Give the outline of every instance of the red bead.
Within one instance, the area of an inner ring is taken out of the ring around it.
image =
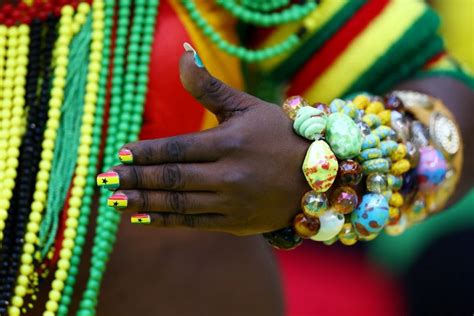
[[[359,202],[358,196],[355,190],[348,186],[342,186],[337,188],[331,193],[330,197],[330,201],[331,209],[343,214],[348,214],[352,212],[357,206]]]
[[[318,218],[311,218],[306,216],[302,213],[300,213],[295,217],[294,222],[294,228],[296,232],[300,237],[305,238],[309,238],[317,234],[319,230],[320,226],[320,222]]]

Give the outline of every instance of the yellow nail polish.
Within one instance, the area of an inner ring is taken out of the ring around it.
[[[118,208],[126,208],[128,205],[128,199],[126,195],[125,194],[117,193],[108,198],[107,205],[111,207]]]
[[[107,173],[102,173],[97,176],[97,185],[108,189],[115,189],[119,187],[120,186],[120,182],[118,173],[114,172],[105,172]]]
[[[135,214],[131,216],[131,223],[134,224],[151,224],[151,218],[149,214]]]

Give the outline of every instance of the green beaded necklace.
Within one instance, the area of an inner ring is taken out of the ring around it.
[[[137,139],[141,126],[143,109],[148,81],[148,69],[156,17],[159,0],[135,0],[134,5],[134,11],[128,46],[127,44],[131,7],[131,0],[119,0],[116,45],[114,52],[109,125],[107,132],[103,170],[107,170],[118,163],[116,154],[123,144]],[[78,316],[94,315],[99,291],[105,268],[114,244],[120,219],[119,213],[109,208],[106,203],[110,194],[103,190],[100,195],[96,231],[92,251],[90,274],[80,305]],[[114,8],[114,0],[106,0],[105,5],[107,27],[112,25]],[[109,50],[108,46],[104,45],[104,50]],[[109,51],[105,55],[109,56]]]
[[[255,50],[250,49],[232,44],[222,38],[220,34],[216,32],[214,28],[204,19],[198,10],[193,0],[182,0],[183,5],[188,11],[191,18],[202,31],[205,36],[206,36],[222,50],[231,55],[237,57],[241,60],[252,63],[253,62],[257,62],[277,56],[290,50],[300,43],[300,38],[306,33],[306,29],[303,27],[295,34],[290,35],[287,39],[273,46],[261,49]]]
[[[273,11],[279,9],[288,5],[290,1],[288,0],[241,0],[241,4],[245,7],[251,9],[264,12]]]
[[[306,16],[317,7],[316,1],[308,1],[303,5],[295,4],[280,12],[268,13],[264,13],[251,10],[239,4],[234,0],[217,0],[217,3],[230,12],[234,16],[243,22],[260,26],[267,27],[278,25],[280,25],[299,20]]]

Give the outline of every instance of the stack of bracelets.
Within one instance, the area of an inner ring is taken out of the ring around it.
[[[35,303],[40,287],[49,292],[43,316],[68,315],[88,232],[97,174],[119,163],[117,153],[123,144],[137,140],[141,127],[148,82],[149,65],[159,0],[98,0],[90,1],[68,0],[28,0],[15,5],[2,5],[0,16],[0,315],[16,316],[29,313]],[[462,144],[452,116],[439,100],[415,92],[397,91],[384,99],[362,94],[351,100],[335,100],[328,106],[320,103],[310,106],[300,97],[291,97],[283,105],[299,135],[313,141],[303,165],[303,171],[312,189],[302,199],[302,212],[295,217],[293,226],[265,235],[271,244],[281,249],[295,248],[305,237],[331,244],[338,240],[348,246],[360,240],[372,240],[384,228],[387,233],[394,235],[443,207],[456,185],[462,167]],[[100,195],[88,280],[77,312],[79,316],[95,315],[101,283],[115,240],[121,215],[106,205],[110,192],[104,189]],[[249,23],[266,26],[283,24],[309,16],[317,2],[310,0],[294,4],[287,0],[219,1],[219,4],[235,16]],[[193,0],[183,2],[191,17],[207,37],[224,51],[247,62],[263,60],[283,53],[300,43],[304,28],[275,46],[259,50],[252,50],[226,42],[200,14]]]
[[[98,169],[106,170],[118,163],[117,151],[125,143],[137,140],[140,131],[148,81],[148,69],[159,0],[99,0],[89,1],[67,0],[37,0],[22,2],[15,6],[7,4],[2,6],[0,14],[0,295],[0,315],[27,315],[37,299],[39,287],[50,292],[42,314],[47,316],[68,314],[88,229]],[[100,287],[106,265],[113,247],[120,218],[120,214],[106,206],[108,192],[102,191],[99,198],[102,202],[99,208],[88,281],[77,314],[82,316],[95,314]]]
[[[384,98],[363,94],[347,100],[336,99],[328,105],[317,103],[311,106],[300,96],[291,97],[284,102],[283,109],[294,122],[294,129],[297,134],[313,142],[308,149],[302,168],[311,190],[304,195],[301,202],[301,213],[296,215],[292,226],[263,235],[269,243],[279,249],[293,249],[302,243],[303,239],[309,239],[331,245],[338,240],[345,245],[352,245],[359,241],[372,241],[383,230],[390,235],[399,235],[408,227],[424,219],[431,214],[441,210],[454,190],[460,174],[462,165],[462,145],[459,132],[452,115],[440,101],[426,95],[409,91],[395,91]]]

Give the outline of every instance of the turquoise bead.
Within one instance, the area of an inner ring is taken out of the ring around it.
[[[358,160],[363,161],[380,158],[382,157],[382,151],[378,148],[369,148],[364,150],[363,150],[358,157]]]
[[[377,136],[373,134],[368,134],[370,135],[365,136],[363,140],[361,149],[364,150],[370,148],[374,148],[379,146],[380,142],[380,138]]]
[[[345,114],[341,113],[332,113],[328,118],[326,128],[326,138],[334,153],[339,159],[348,159],[356,156],[360,153],[362,142],[362,135],[357,126],[351,118]]]
[[[392,139],[396,139],[396,135],[397,136],[395,131],[389,127],[383,125],[378,127],[371,133],[373,133],[379,137],[381,139],[385,139],[387,138]]]
[[[363,171],[364,174],[377,173],[387,173],[389,169],[390,165],[389,161],[387,159],[383,158],[377,158],[379,159],[374,159],[365,161],[362,165]]]
[[[362,119],[368,126],[372,128],[376,128],[381,125],[381,120],[379,116],[375,114],[366,114]]]
[[[329,104],[329,108],[332,114],[333,113],[341,112],[346,104],[346,103],[344,100],[340,99],[335,99]]]
[[[325,113],[320,110],[310,106],[304,106],[298,110],[293,126],[297,134],[310,140],[317,140],[322,137],[325,130],[327,118]]]
[[[389,216],[389,206],[387,201],[383,195],[374,193],[368,193],[363,196],[360,205],[352,212],[351,220],[356,232],[360,236],[368,236],[380,232],[387,223]]]
[[[391,140],[385,140],[380,142],[380,148],[382,151],[383,158],[384,157],[389,157],[396,149],[398,145],[395,141]]]

